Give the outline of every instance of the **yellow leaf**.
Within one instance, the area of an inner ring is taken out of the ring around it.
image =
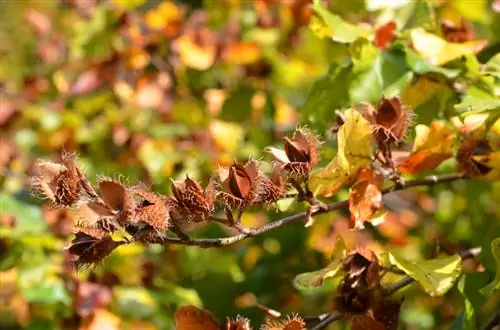
[[[116,330],[120,329],[120,318],[114,314],[104,309],[98,309],[88,319],[84,321],[82,327],[80,327],[80,330],[99,330],[103,329],[112,330]]]
[[[413,46],[417,53],[432,64],[435,65],[442,65],[468,54],[476,54],[487,45],[487,40],[477,40],[460,43],[455,43],[449,42],[439,36],[426,32],[422,29],[416,29],[411,32],[411,39]]]
[[[456,254],[448,257],[434,259],[415,262],[406,260],[396,256],[392,253],[389,253],[389,259],[391,263],[403,271],[408,275],[421,284],[425,291],[432,296],[442,296],[451,288],[461,273],[462,266],[460,256]]]
[[[234,152],[238,146],[241,139],[243,135],[243,130],[241,126],[236,124],[226,122],[217,120],[213,120],[210,122],[209,131],[217,146],[225,151]]]
[[[371,162],[372,148],[372,132],[370,123],[357,111],[353,109],[349,109],[344,112],[345,118],[345,122],[338,131],[338,152],[335,158],[323,169],[313,174],[309,182],[310,189],[318,195],[326,196],[330,196],[347,183],[355,179],[359,170],[367,165]]]
[[[474,177],[481,180],[490,181],[495,181],[500,180],[500,151],[499,151],[481,155],[476,155],[472,157],[475,161],[490,169],[487,174],[480,176]]]
[[[296,276],[293,283],[298,289],[304,288],[306,289],[321,286],[324,280],[336,276],[342,266],[342,262],[347,253],[344,241],[341,236],[337,236],[335,246],[332,257],[332,261],[324,268],[316,271],[300,274]]]
[[[408,174],[412,174],[434,169],[445,160],[452,156],[453,152],[453,143],[457,135],[449,128],[439,121],[433,121],[430,127],[423,125],[417,125],[416,130],[416,136],[412,153],[410,154],[408,158],[398,165],[398,167],[402,173]]]
[[[214,64],[216,56],[216,45],[213,34],[207,31],[205,35],[207,39],[202,45],[195,42],[195,35],[192,33],[186,33],[175,40],[175,46],[179,54],[181,61],[187,66],[199,70],[206,70]]]

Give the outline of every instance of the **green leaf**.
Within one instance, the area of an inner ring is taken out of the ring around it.
[[[254,89],[247,85],[240,85],[237,90],[230,94],[229,98],[225,100],[222,109],[220,116],[220,120],[231,122],[238,122],[240,123],[249,119],[252,111],[251,100],[255,93]]]
[[[414,51],[408,48],[405,49],[407,63],[415,73],[423,74],[431,72],[438,73],[442,74],[448,78],[454,78],[458,76],[460,72],[460,69],[451,69],[445,68],[430,64],[428,61],[426,61],[421,57]]]
[[[500,108],[500,99],[494,97],[488,98],[481,98],[476,96],[468,95],[459,104],[455,105],[455,110],[460,113],[476,113],[480,112],[487,111],[497,112]]]
[[[462,268],[461,260],[460,256],[456,254],[448,257],[434,259],[415,262],[398,257],[394,253],[389,253],[389,259],[391,263],[399,268],[422,285],[425,291],[432,296],[440,296],[445,294],[453,285],[459,276]]]
[[[332,13],[326,8],[323,6],[319,0],[314,0],[312,8],[315,13],[325,22],[329,29],[331,34],[330,36],[334,41],[344,43],[349,43],[354,41],[360,37],[369,37],[372,32],[370,29],[364,28],[350,23],[345,21],[339,16]]]
[[[333,252],[332,261],[324,268],[316,271],[304,273],[299,275],[294,278],[293,284],[296,288],[300,290],[314,288],[322,285],[325,279],[334,277],[338,274],[342,264],[343,259],[346,255],[346,249],[345,244],[341,236],[337,236],[335,247]]]
[[[120,314],[124,315],[128,315],[135,318],[145,318],[151,316],[157,308],[156,302],[147,289],[140,287],[129,287],[119,286],[113,288],[113,294],[115,303],[115,307]]]
[[[327,74],[315,82],[310,92],[304,105],[300,110],[301,118],[301,122],[308,123],[313,127],[319,130],[327,128],[329,124],[333,122],[334,118],[334,110],[347,106],[349,104],[348,93],[348,86],[347,82],[351,67],[348,63],[338,64],[333,62]]]
[[[16,216],[16,225],[14,229],[15,236],[31,234],[41,234],[45,232],[47,226],[43,218],[40,208],[22,202],[16,199],[11,195],[3,193],[0,193],[0,209],[4,215],[5,214]]]
[[[51,304],[60,302],[69,305],[71,300],[69,295],[60,276],[56,272],[53,266],[49,264],[44,264],[38,267],[34,267],[28,270],[23,270],[20,275],[18,281],[20,291],[28,301],[34,303]]]
[[[433,5],[426,0],[412,0],[405,6],[397,11],[395,19],[399,26],[403,26],[403,30],[408,29],[415,27],[419,27],[423,26],[429,29],[433,29],[436,25],[436,20],[435,13],[432,6]]]
[[[484,273],[470,273],[462,276],[458,282],[457,286],[459,290],[464,297],[464,310],[459,317],[455,320],[450,329],[451,330],[471,330],[476,329],[475,315],[477,310],[482,307],[486,300],[479,292],[480,288],[487,282],[488,276]]]
[[[487,296],[491,296],[494,293],[500,289],[500,237],[494,239],[491,243],[491,251],[496,262],[496,272],[494,280],[480,291],[483,295]]]
[[[496,78],[500,78],[500,53],[498,53],[489,60],[485,65],[483,71],[484,73],[492,75],[496,77]]]

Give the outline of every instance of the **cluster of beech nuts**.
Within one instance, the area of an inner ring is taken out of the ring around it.
[[[114,241],[109,234],[121,229],[133,236],[140,232],[142,237],[134,239],[147,241],[148,237],[170,231],[185,239],[189,238],[181,231],[192,223],[208,221],[214,213],[222,210],[226,213],[229,226],[236,224],[240,219],[233,219],[233,211],[241,211],[245,208],[254,205],[269,205],[282,198],[291,186],[289,182],[300,183],[305,182],[310,172],[318,162],[318,138],[307,129],[298,129],[291,138],[285,138],[284,149],[268,148],[275,159],[273,170],[269,176],[264,174],[256,160],[250,160],[243,164],[234,162],[231,166],[217,169],[204,189],[196,180],[188,176],[182,181],[171,181],[172,196],[166,196],[150,191],[141,185],[127,187],[118,180],[104,177],[98,180],[96,189],[77,165],[75,154],[64,152],[59,163],[41,161],[37,163],[31,185],[37,193],[50,201],[54,207],[73,207],[77,215],[76,236],[67,250],[76,257],[75,261],[77,265],[91,264],[100,261],[119,245],[124,243]]]

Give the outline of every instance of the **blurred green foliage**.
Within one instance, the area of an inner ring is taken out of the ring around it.
[[[282,312],[315,316],[331,309],[336,281],[310,291],[293,287],[295,275],[325,266],[339,234],[352,246],[367,241],[374,246],[393,247],[411,259],[431,258],[437,242],[443,249],[454,252],[475,246],[484,247],[480,260],[486,272],[462,276],[457,287],[443,297],[431,298],[416,286],[408,287],[400,318],[402,327],[410,329],[470,329],[484,321],[498,305],[499,292],[492,289],[498,282],[498,270],[489,298],[478,294],[478,290],[492,280],[498,267],[498,246],[492,253],[491,242],[500,235],[500,182],[465,181],[399,194],[387,201],[392,217],[375,230],[378,243],[368,234],[350,232],[348,215],[342,211],[317,217],[314,227],[288,226],[224,249],[204,249],[196,247],[127,245],[119,248],[99,266],[79,273],[65,267],[66,253],[63,248],[71,239],[73,216],[69,210],[52,210],[30,195],[29,178],[36,158],[58,159],[62,149],[78,152],[79,162],[91,179],[101,174],[136,184],[139,180],[160,193],[170,193],[170,178],[179,179],[188,174],[205,182],[217,167],[231,164],[234,159],[269,158],[261,151],[301,124],[324,135],[323,165],[331,160],[336,153],[329,130],[336,120],[335,111],[364,102],[378,102],[382,96],[400,95],[404,103],[415,109],[418,124],[428,124],[435,118],[452,123],[483,112],[490,116],[481,123],[489,128],[500,115],[500,19],[498,3],[489,0],[335,1],[208,0],[204,1],[88,0],[35,1],[4,1],[0,17],[0,320],[2,329],[97,329],[96,312],[110,330],[118,317],[121,329],[172,329],[174,311],[186,304],[208,308],[221,321],[242,313],[258,325],[266,315],[252,304],[254,294],[259,303]],[[458,26],[467,20],[474,35],[457,46],[450,46],[440,24],[447,19]],[[281,212],[254,209],[242,218],[246,225],[259,225],[303,209],[294,203]],[[392,21],[398,26],[384,47],[374,45],[377,29]],[[218,237],[233,234],[213,224],[195,231],[199,237]],[[453,172],[457,165],[450,159],[436,170],[441,173]],[[497,126],[491,137],[498,149],[500,130]],[[339,200],[347,198],[345,189],[334,197]],[[338,322],[331,329],[344,327]]]

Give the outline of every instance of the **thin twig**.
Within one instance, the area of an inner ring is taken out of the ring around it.
[[[329,325],[330,324],[336,321],[341,319],[343,316],[343,314],[335,311],[335,312],[330,313],[322,320],[316,325],[310,330],[319,330],[323,329]]]
[[[234,244],[247,238],[254,237],[283,226],[293,223],[303,221],[308,217],[307,212],[301,212],[272,222],[248,232],[232,236],[220,238],[207,238],[184,240],[175,237],[165,236],[158,237],[148,242],[163,244],[177,244],[193,246],[198,246],[206,248],[212,248],[223,247]],[[461,173],[457,174],[453,174],[440,176],[435,175],[420,179],[411,180],[391,186],[382,190],[382,194],[386,194],[405,189],[418,186],[432,186],[436,184],[449,182],[463,179],[467,176]],[[312,215],[316,215],[323,214],[348,207],[348,200],[344,200],[326,205],[326,208],[317,208],[313,210]]]

